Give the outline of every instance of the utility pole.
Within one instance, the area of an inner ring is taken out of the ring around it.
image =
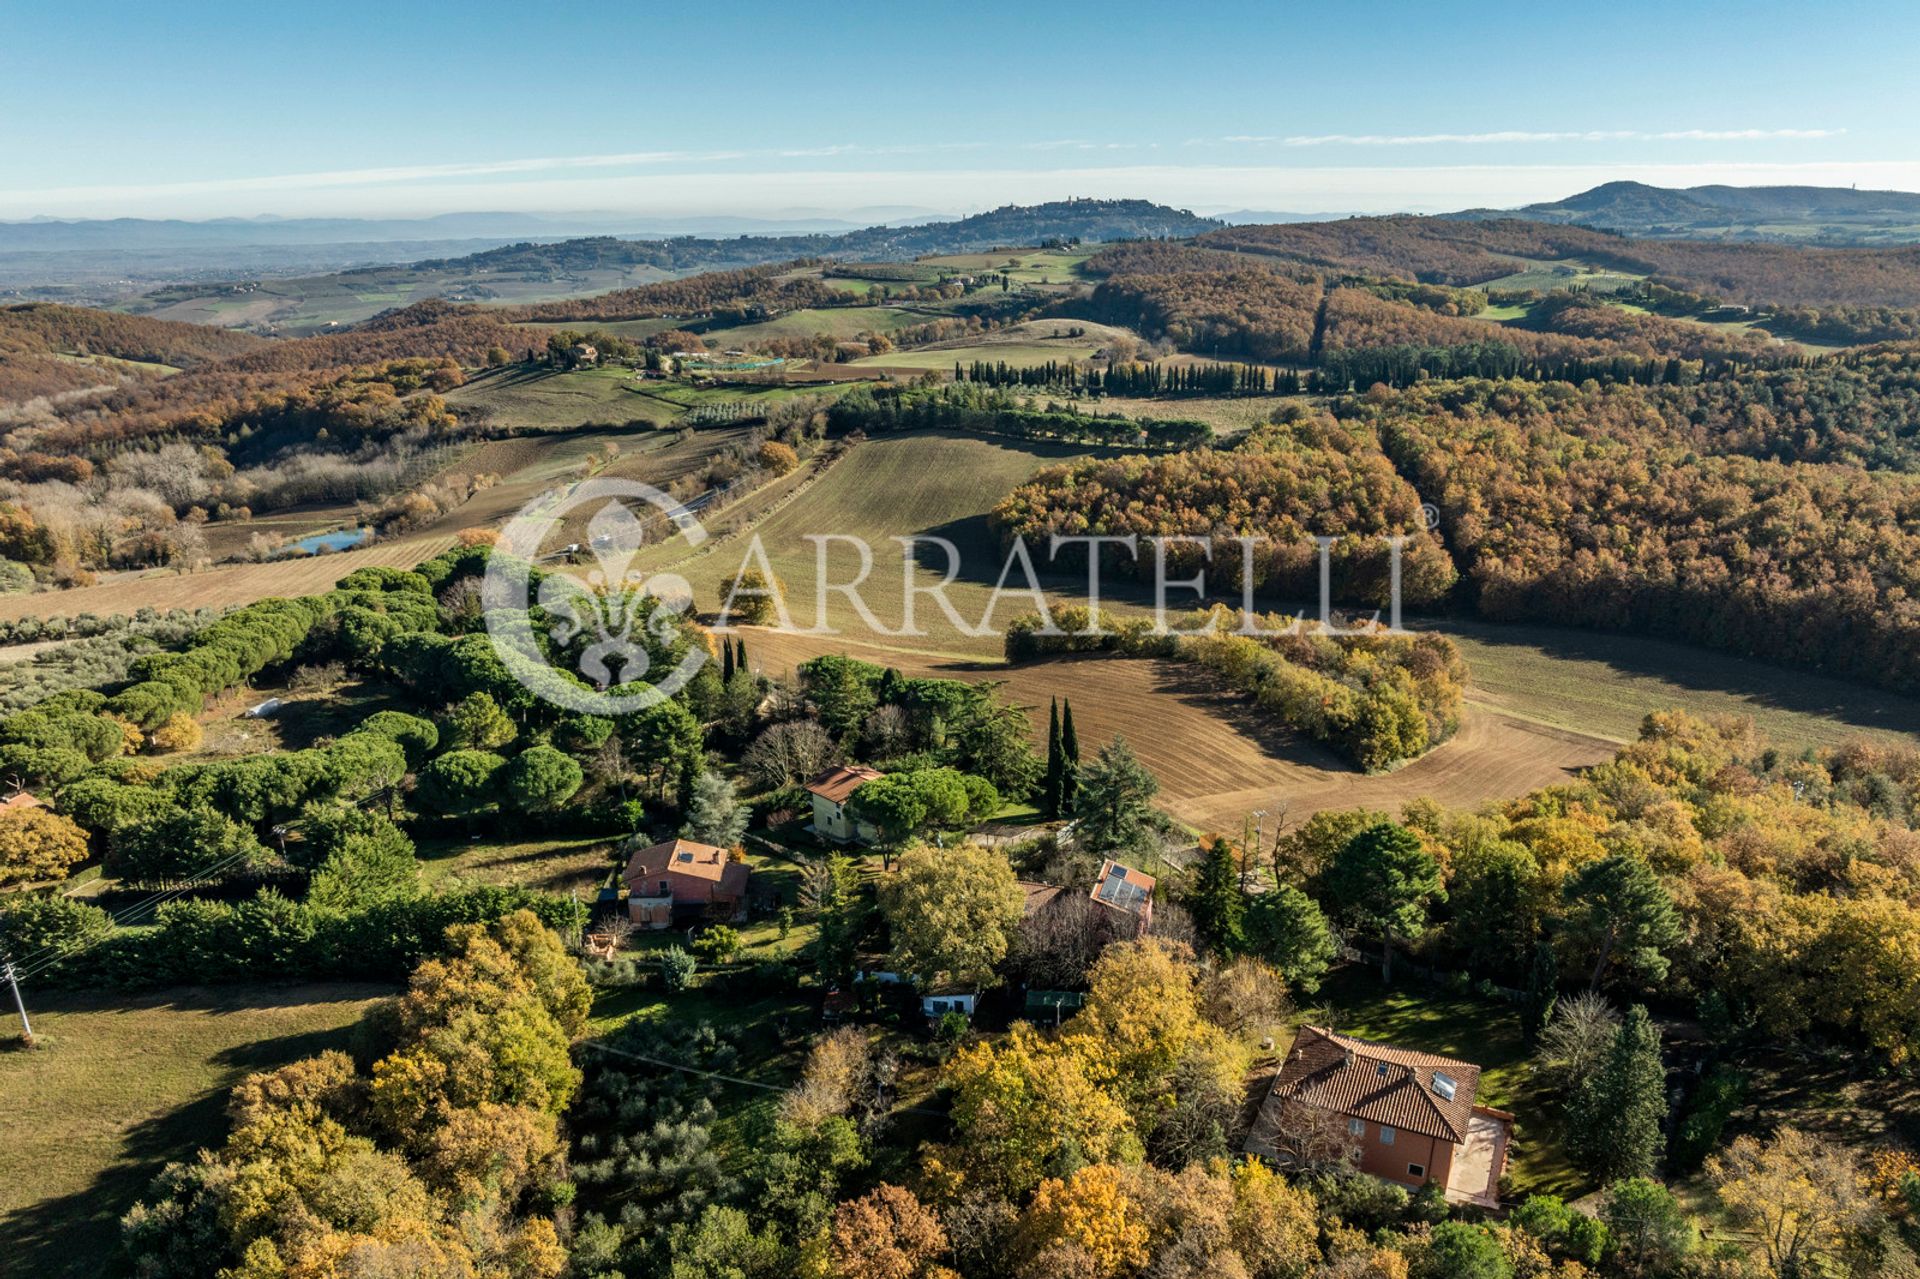
[[[31,1042],[33,1034],[18,983],[16,971],[13,964],[9,961],[4,964],[4,975],[11,989],[21,1023],[23,1039]]]

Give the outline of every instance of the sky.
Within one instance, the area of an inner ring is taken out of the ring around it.
[[[956,213],[1074,195],[1139,196],[1201,211],[1369,212],[1514,206],[1625,178],[1665,185],[1803,183],[1920,190],[1920,5],[1908,3],[1471,3],[1008,3],[557,5],[470,3],[179,3],[120,7],[0,0],[0,217],[423,216],[462,211],[786,218]]]

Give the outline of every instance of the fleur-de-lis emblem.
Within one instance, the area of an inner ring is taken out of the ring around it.
[[[562,646],[570,645],[584,633],[594,638],[580,655],[578,670],[601,686],[626,683],[645,675],[650,665],[645,643],[634,633],[644,611],[645,575],[634,567],[637,554],[646,541],[646,527],[621,503],[611,500],[589,520],[587,545],[595,563],[584,579],[555,573],[542,579],[537,600],[555,619],[550,635]],[[669,626],[672,619],[660,618]]]
[[[496,649],[523,683],[548,699],[587,713],[616,715],[648,703],[628,690],[614,696],[613,687],[640,684],[639,693],[670,695],[682,687],[707,657],[705,645],[675,645],[693,593],[683,577],[670,573],[647,574],[640,561],[651,528],[645,516],[666,528],[666,538],[682,533],[697,548],[707,536],[690,511],[660,491],[630,481],[595,480],[542,496],[508,524],[487,569],[488,628]],[[535,561],[550,564],[564,555],[548,549],[566,511],[601,502],[588,522],[586,542],[565,546],[564,557],[588,560],[583,571],[571,573],[553,567],[533,586],[529,569]],[[537,668],[556,659],[534,644],[525,608],[539,607],[557,652],[577,653],[576,670],[592,687],[540,679]],[[644,679],[663,653],[681,653],[675,666],[656,680]]]

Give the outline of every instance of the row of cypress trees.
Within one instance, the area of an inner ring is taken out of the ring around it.
[[[723,685],[729,683],[736,671],[745,672],[749,671],[746,646],[743,638],[737,639],[730,643],[723,637],[721,641],[723,665],[721,675]]]
[[[1072,813],[1079,786],[1080,752],[1069,700],[1064,703],[1056,698],[1051,701],[1046,769],[1040,798],[1042,814],[1048,820],[1057,820]]]

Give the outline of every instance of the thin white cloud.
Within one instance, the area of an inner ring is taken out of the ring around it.
[[[1796,163],[1367,165],[1155,164],[1036,168],[742,168],[634,173],[563,173],[506,179],[482,175],[457,179],[275,192],[274,204],[238,207],[232,192],[214,192],[56,205],[0,192],[0,217],[55,216],[207,217],[264,213],[324,216],[420,216],[483,209],[559,214],[588,212],[671,217],[722,214],[783,218],[803,209],[814,215],[902,205],[959,213],[1006,203],[1031,203],[1077,195],[1146,198],[1182,207],[1313,212],[1442,211],[1477,206],[1506,207],[1565,196],[1611,180],[1637,180],[1666,186],[1804,184],[1920,191],[1920,161],[1859,160]]]
[[[1275,145],[1289,147],[1382,147],[1436,145],[1474,145],[1638,141],[1757,141],[1822,139],[1843,136],[1845,129],[1787,128],[1722,130],[1696,129],[1656,131],[1632,130],[1528,131],[1513,130],[1467,133],[1271,135],[1228,135],[1220,138],[1190,140],[1189,145]]]
[[[147,204],[162,205],[253,193],[308,197],[299,203],[312,205],[315,194],[374,187],[457,186],[460,179],[497,178],[502,195],[511,195],[520,185],[537,186],[541,176],[576,171],[634,169],[684,172],[702,166],[822,159],[926,157],[980,152],[993,146],[979,140],[899,144],[846,143],[779,149],[669,150],[394,166],[301,173],[196,179],[146,184],[108,184],[0,192],[0,217]],[[1752,141],[1833,138],[1846,132],[1841,129],[1686,130],[1655,131],[1613,130],[1405,134],[1233,135],[1212,139],[1188,139],[1188,146],[1216,145],[1299,148],[1643,141]],[[1066,138],[1019,143],[1015,149],[1029,153],[1154,151],[1158,144]]]
[[[879,158],[938,155],[985,150],[990,143],[966,141],[896,145],[852,143],[767,150],[674,150],[382,167],[287,174],[200,179],[136,185],[94,185],[0,193],[0,200],[13,205],[39,201],[48,208],[90,201],[117,201],[256,192],[322,191],[371,186],[416,184],[477,177],[511,178],[572,170],[645,168],[776,160],[857,157]],[[1061,140],[1023,143],[1023,150],[1136,150],[1135,144]]]

